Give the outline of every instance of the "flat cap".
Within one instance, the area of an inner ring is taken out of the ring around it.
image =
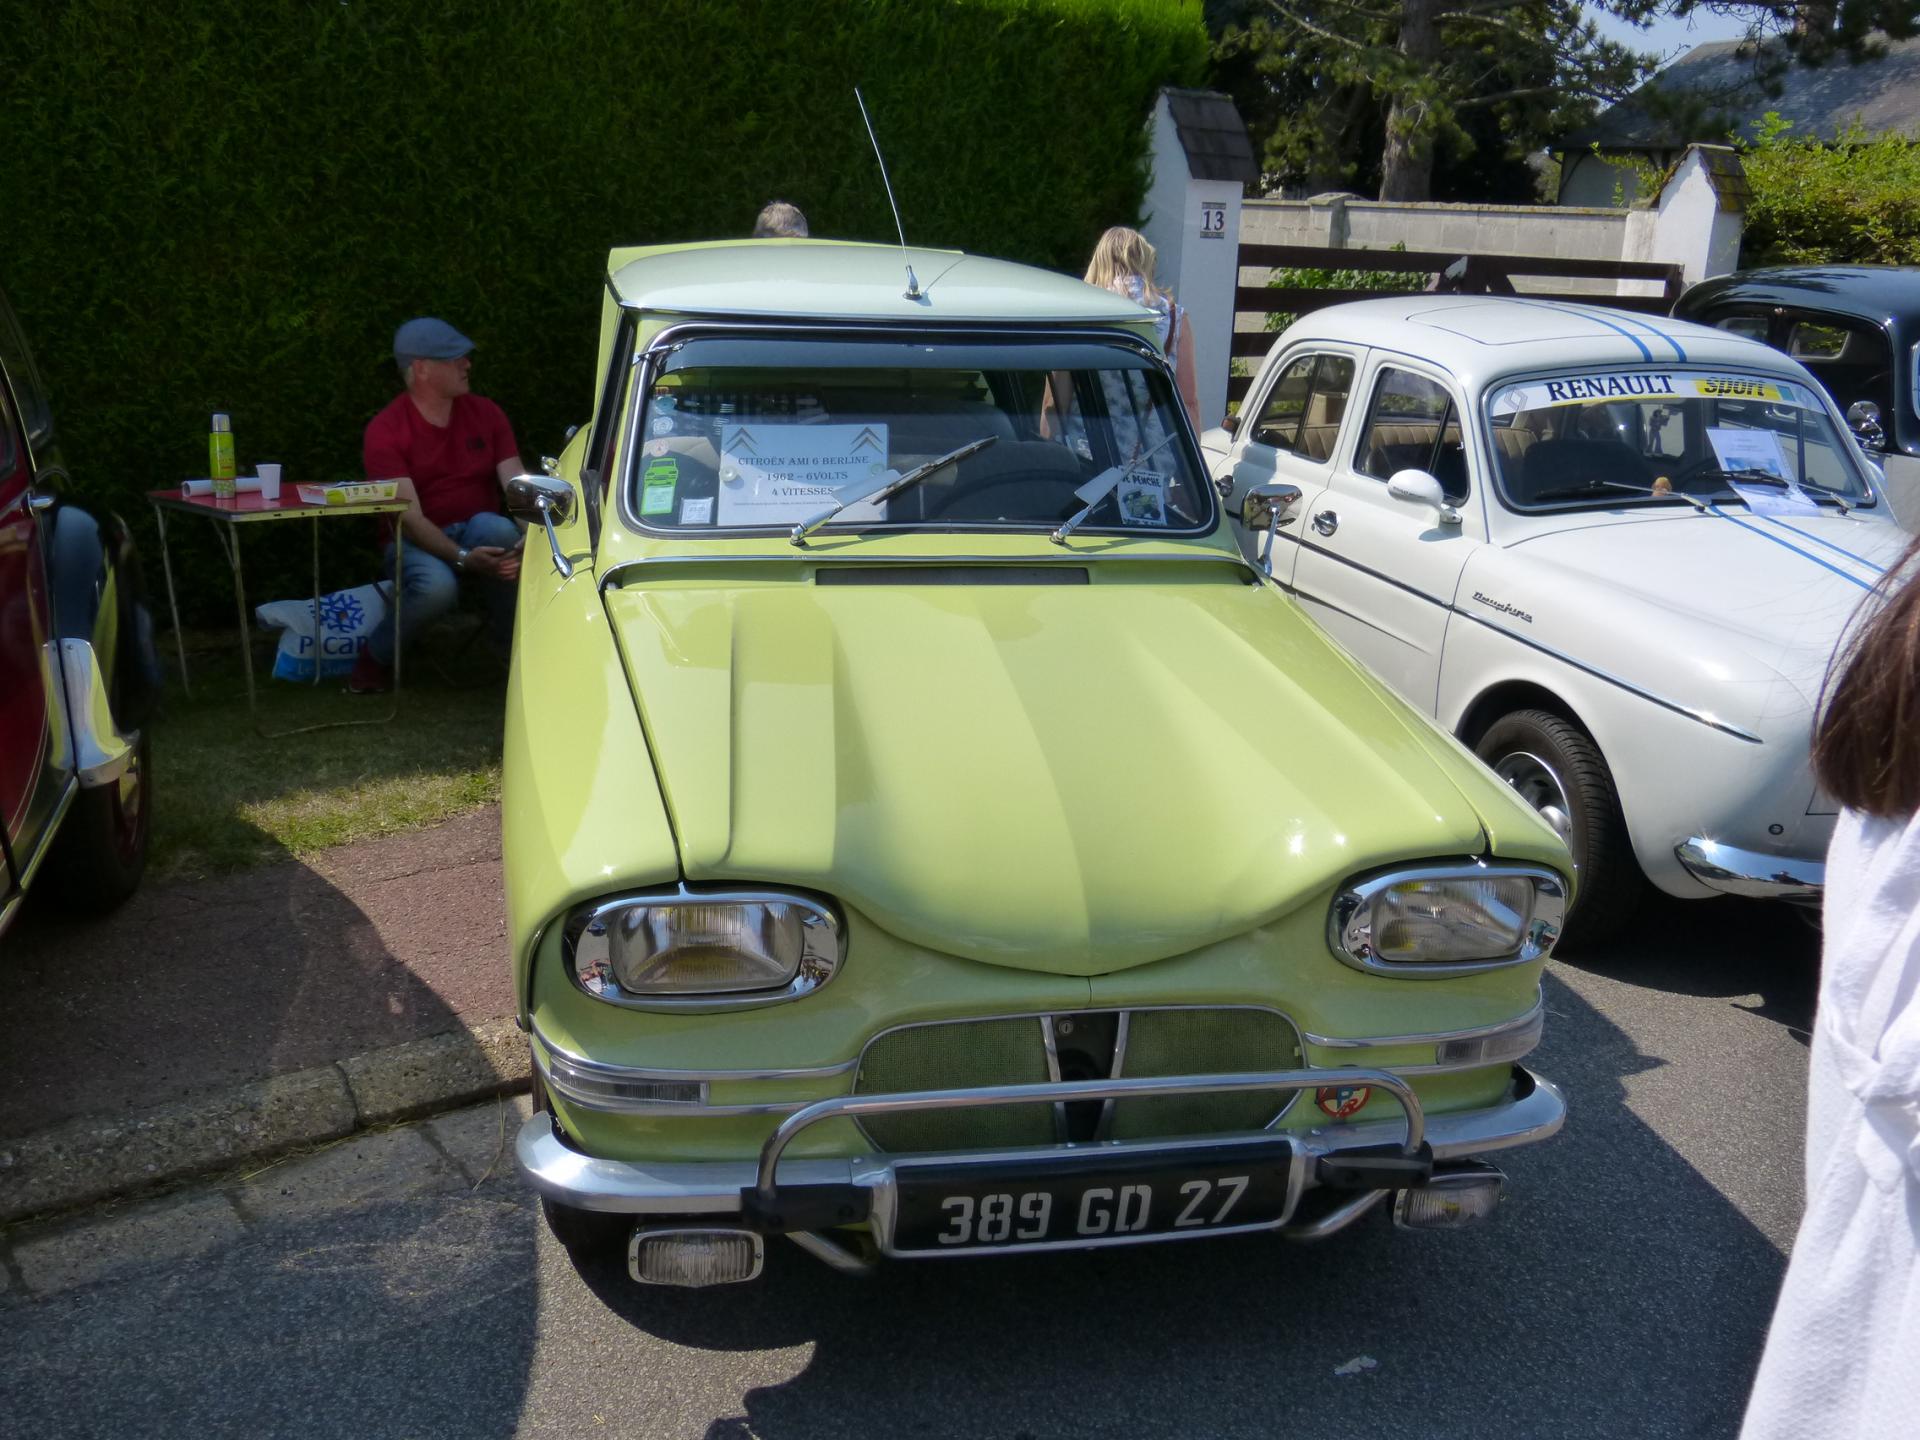
[[[399,326],[395,334],[393,348],[396,362],[403,366],[413,358],[452,360],[468,354],[475,348],[473,342],[446,322],[434,317],[419,317],[411,319]]]

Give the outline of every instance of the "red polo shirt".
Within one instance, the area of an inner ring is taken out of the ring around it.
[[[441,528],[500,508],[501,490],[495,466],[519,452],[508,418],[496,403],[472,393],[454,397],[448,425],[441,427],[429,423],[404,391],[369,422],[364,432],[364,464],[368,480],[412,478],[426,519]]]

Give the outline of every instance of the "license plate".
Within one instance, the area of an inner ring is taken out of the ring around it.
[[[1271,1141],[1154,1152],[1050,1156],[1029,1160],[901,1165],[897,1170],[892,1249],[898,1253],[954,1253],[968,1250],[1037,1247],[1074,1248],[1274,1225],[1284,1217],[1293,1161],[1292,1143],[1283,1138]]]

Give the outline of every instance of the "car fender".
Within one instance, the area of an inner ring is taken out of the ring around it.
[[[510,946],[520,1020],[529,1020],[533,960],[553,921],[577,903],[630,890],[672,884],[680,878],[678,855],[647,741],[591,567],[578,563],[570,579],[559,574],[541,530],[529,532],[518,588],[515,643],[506,700],[502,772],[502,838]],[[563,554],[578,555],[587,550],[587,521],[579,505],[555,533]],[[562,461],[563,478],[572,478],[572,449]]]
[[[74,504],[61,503],[51,511],[47,549],[53,631],[69,664],[98,667],[115,728],[126,736],[140,731],[150,719],[160,693],[163,679],[142,572],[130,531],[122,519],[110,511],[101,518]],[[83,657],[71,642],[82,642],[92,653]]]
[[[1555,610],[1584,616],[1589,633],[1596,606],[1632,607],[1620,597],[1580,594],[1595,587],[1564,577],[1516,584],[1512,556],[1490,549],[1469,565],[1444,648],[1436,714],[1442,724],[1470,746],[1502,712],[1543,707],[1561,712],[1592,736],[1612,774],[1637,860],[1653,884],[1677,897],[1710,895],[1677,862],[1675,846],[1702,834],[1775,854],[1822,848],[1832,821],[1806,814],[1814,794],[1807,755],[1811,708],[1786,679],[1734,647],[1703,646],[1691,625],[1674,634],[1671,615],[1618,616],[1619,629],[1638,637],[1638,656],[1584,654],[1571,625],[1501,598],[1516,614],[1494,608],[1474,597],[1551,595]],[[1706,679],[1701,657],[1708,654],[1723,677],[1717,684]]]

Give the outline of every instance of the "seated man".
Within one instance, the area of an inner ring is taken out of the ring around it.
[[[510,641],[522,536],[515,522],[500,512],[503,483],[523,469],[508,418],[494,402],[469,392],[471,341],[440,319],[425,317],[403,323],[395,334],[394,355],[406,389],[369,422],[364,433],[364,463],[368,480],[398,480],[400,495],[411,503],[399,520],[405,537],[400,631],[396,633],[392,611],[368,639],[347,684],[355,694],[388,690],[395,654],[420,628],[455,607],[461,578],[480,580],[486,594],[490,634],[503,653]],[[382,568],[391,574],[396,546],[388,542]]]

